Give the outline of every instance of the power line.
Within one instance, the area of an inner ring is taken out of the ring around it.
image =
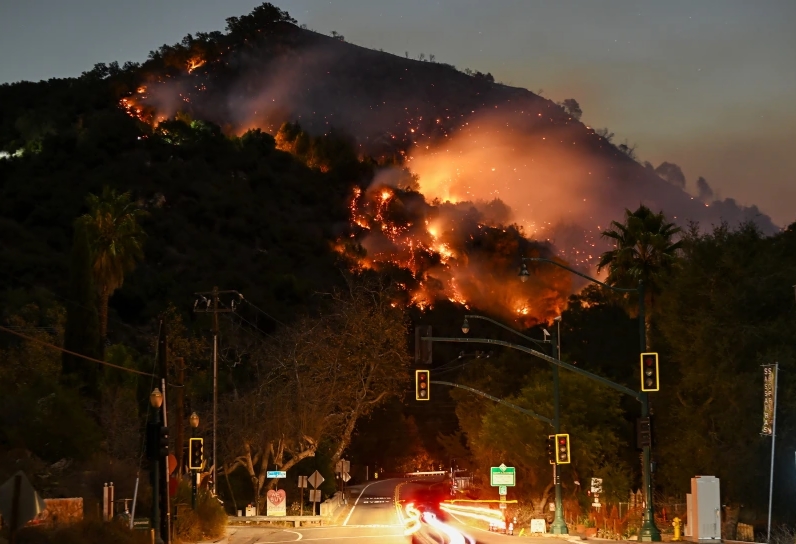
[[[54,344],[32,337],[23,334],[3,326],[0,326],[0,330],[19,337],[29,341],[35,342],[68,354],[103,365],[133,373],[146,376],[154,376],[152,374],[103,361],[68,350]]]
[[[256,306],[247,299],[243,298],[242,294],[241,299],[256,310],[268,317],[277,323],[281,325],[286,326],[285,323],[282,322]]]

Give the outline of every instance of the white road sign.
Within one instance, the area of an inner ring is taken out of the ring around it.
[[[309,484],[316,488],[320,486],[325,480],[321,474],[316,470],[308,479]]]

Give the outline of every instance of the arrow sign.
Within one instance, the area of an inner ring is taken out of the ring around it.
[[[321,474],[316,470],[310,477],[309,475],[308,481],[314,488],[318,488],[325,480]]]
[[[286,471],[267,471],[267,478],[271,479],[274,478],[286,478]]]
[[[344,472],[341,477],[344,482],[348,482],[351,478],[350,474],[348,472]]]

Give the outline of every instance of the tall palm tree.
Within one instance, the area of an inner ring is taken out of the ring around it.
[[[681,241],[673,241],[674,236],[682,229],[667,221],[663,213],[655,213],[642,204],[635,212],[625,209],[625,218],[624,223],[613,221],[610,229],[603,232],[602,236],[614,241],[615,248],[602,254],[598,266],[598,272],[607,267],[609,273],[605,283],[625,288],[636,288],[639,280],[643,280],[649,311],[647,315],[647,342],[649,346],[649,319],[654,308],[655,296],[660,294],[664,277],[676,267]]]
[[[106,186],[100,196],[89,194],[86,201],[90,211],[80,218],[86,229],[91,250],[92,267],[95,284],[97,288],[100,338],[103,343],[107,335],[108,307],[109,298],[115,290],[122,286],[126,272],[132,271],[139,260],[143,258],[143,245],[146,235],[137,220],[147,214],[133,203],[129,192],[120,194]]]

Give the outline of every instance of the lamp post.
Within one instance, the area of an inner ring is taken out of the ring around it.
[[[197,474],[195,469],[191,469],[192,489],[192,508],[195,512],[197,505]],[[190,417],[191,434],[191,438],[195,438],[197,429],[199,424],[199,417],[197,413],[193,412]],[[189,465],[191,464],[191,460],[189,458]]]
[[[600,281],[582,273],[554,260],[535,257],[523,257],[521,270],[519,275],[522,282],[526,282],[530,274],[524,261],[549,263],[564,269],[591,282],[620,293],[638,293],[638,309],[640,353],[647,351],[646,339],[645,310],[645,292],[643,280],[639,280],[637,288],[619,288]],[[643,475],[643,484],[645,495],[645,508],[642,523],[639,534],[639,541],[661,541],[661,534],[655,524],[651,475],[651,447],[646,445],[643,449],[642,471]],[[638,393],[637,398],[641,404],[642,411],[641,418],[649,418],[649,400],[648,393],[642,391]]]
[[[550,527],[553,534],[568,534],[568,529],[563,516],[562,493],[560,478],[557,465],[553,464],[553,476],[555,487],[555,511],[554,520]],[[477,315],[466,315],[461,329],[464,334],[468,333],[470,329],[469,325],[468,318],[485,320],[509,331],[533,343],[543,347],[544,343],[550,343],[550,340],[539,341],[501,323],[486,317]],[[554,396],[554,416],[553,420],[554,434],[560,434],[560,409],[559,378],[558,367],[552,364]],[[558,359],[560,359],[560,344],[553,340],[552,345],[552,354]],[[560,317],[556,317],[556,321],[558,321],[560,334]],[[558,352],[556,352],[556,346],[558,346]]]
[[[160,464],[160,459],[153,455],[150,461],[150,470],[152,489],[152,515],[151,526],[155,532],[155,540],[156,544],[163,544],[160,526],[160,513],[159,508],[160,492],[159,488],[160,476],[159,472]],[[160,429],[160,411],[163,401],[163,397],[159,389],[155,388],[150,395],[150,403],[154,410],[154,417],[153,419],[154,427]],[[158,438],[153,432],[148,439],[155,440],[155,445],[153,445],[153,451],[157,450],[157,442]]]

